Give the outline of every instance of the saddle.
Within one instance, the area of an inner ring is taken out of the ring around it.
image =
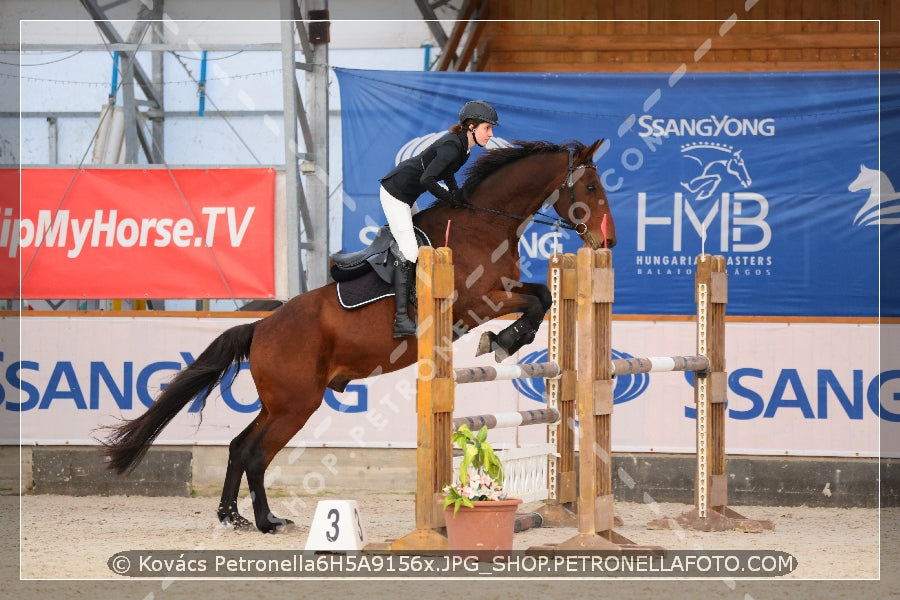
[[[332,278],[337,282],[337,293],[340,304],[346,309],[354,309],[387,297],[394,296],[393,285],[394,271],[399,262],[397,258],[400,254],[398,246],[388,226],[384,225],[379,229],[373,242],[367,247],[361,250],[347,254],[337,253],[331,255],[332,265],[330,270]],[[431,246],[431,241],[423,231],[414,227],[414,232],[419,246]]]
[[[331,255],[332,264],[331,269],[332,278],[336,281],[340,282],[353,280],[372,270],[386,283],[392,283],[396,257],[400,255],[399,248],[388,226],[386,225],[380,228],[371,244],[362,250],[346,254],[342,253],[336,253]],[[418,228],[414,226],[414,233],[419,246],[430,246],[431,242],[427,235]]]

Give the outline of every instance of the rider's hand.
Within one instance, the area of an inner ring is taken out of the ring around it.
[[[461,208],[467,205],[462,189],[456,189],[450,192],[450,203],[453,208]]]

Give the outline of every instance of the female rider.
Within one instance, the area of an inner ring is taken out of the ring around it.
[[[380,199],[390,229],[399,247],[399,263],[394,275],[395,311],[393,338],[399,338],[416,334],[416,324],[409,316],[407,307],[410,289],[415,279],[413,275],[418,255],[418,248],[413,229],[411,207],[426,190],[439,199],[458,204],[465,202],[454,175],[467,160],[471,149],[475,144],[484,147],[493,136],[493,126],[499,125],[497,114],[492,106],[481,100],[466,102],[460,111],[458,123],[452,126],[449,131],[417,155],[401,162],[381,180]],[[440,185],[439,181],[444,181],[446,188]]]

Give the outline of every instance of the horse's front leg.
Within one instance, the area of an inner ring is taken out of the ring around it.
[[[519,312],[523,313],[519,319],[499,333],[485,332],[480,340],[476,355],[494,352],[496,361],[501,362],[516,352],[522,347],[532,342],[545,314],[552,304],[552,296],[545,285],[533,283],[523,283],[517,290],[516,294],[499,290],[487,294],[487,298],[497,307],[496,316]]]

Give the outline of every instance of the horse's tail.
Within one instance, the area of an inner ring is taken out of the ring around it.
[[[170,421],[193,399],[199,395],[202,403],[201,410],[211,392],[222,380],[232,365],[248,358],[254,331],[259,321],[230,328],[213,341],[191,365],[178,373],[162,392],[152,406],[143,414],[135,419],[107,428],[111,432],[105,441],[101,441],[103,454],[110,458],[109,468],[120,474],[133,470],[143,458],[152,443]]]

